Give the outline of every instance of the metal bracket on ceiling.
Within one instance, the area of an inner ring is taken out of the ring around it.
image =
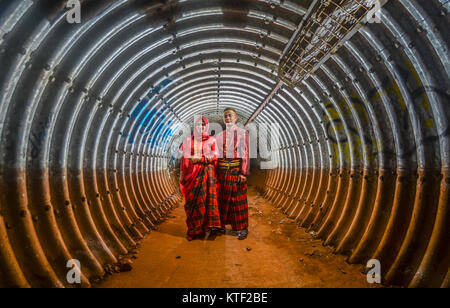
[[[390,0],[315,0],[311,5],[307,13],[284,50],[280,60],[278,75],[280,79],[290,86],[297,86],[307,77],[316,70],[325,61],[341,47],[343,43],[351,38],[362,26],[370,21],[374,14],[384,6]]]

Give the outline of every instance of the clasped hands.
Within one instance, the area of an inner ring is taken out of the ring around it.
[[[194,157],[189,158],[189,159],[192,164],[198,164],[202,162],[202,158],[196,157]],[[240,183],[246,183],[247,181],[247,176],[241,174],[240,176],[239,174],[238,181]],[[205,156],[206,159],[210,159],[213,157],[209,157]]]
[[[195,156],[190,158],[189,159],[192,164],[197,164],[202,163],[202,158],[200,157]],[[205,162],[210,162],[213,157],[214,156],[205,156]]]
[[[193,164],[198,164],[202,162],[202,158],[200,157],[194,157],[196,156],[189,158],[190,162]]]

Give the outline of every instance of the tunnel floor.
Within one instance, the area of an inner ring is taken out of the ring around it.
[[[200,240],[188,242],[185,237],[186,230],[183,203],[178,204],[167,220],[163,223],[140,244],[132,266],[132,271],[112,274],[94,287],[101,288],[255,288],[294,288],[307,287],[318,288],[322,287],[343,288],[368,288],[381,287],[367,283],[366,277],[362,272],[362,265],[351,265],[345,262],[345,256],[333,254],[332,248],[323,246],[322,242],[300,228],[296,224],[258,194],[255,188],[250,186],[248,191],[250,224],[248,240],[240,241],[229,232],[206,241]]]

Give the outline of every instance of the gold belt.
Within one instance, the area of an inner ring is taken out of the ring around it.
[[[239,160],[219,160],[218,163],[218,168],[222,170],[225,170],[233,168],[237,168],[241,166],[241,161]]]

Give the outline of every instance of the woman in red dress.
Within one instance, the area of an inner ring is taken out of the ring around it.
[[[213,230],[220,229],[221,225],[217,199],[215,173],[218,156],[217,151],[216,139],[208,134],[208,121],[204,116],[195,121],[193,135],[185,139],[183,144],[180,150],[182,154],[180,170],[180,189],[186,200],[185,207],[187,228],[188,226],[187,239],[190,241],[197,237],[203,236],[206,240]]]

